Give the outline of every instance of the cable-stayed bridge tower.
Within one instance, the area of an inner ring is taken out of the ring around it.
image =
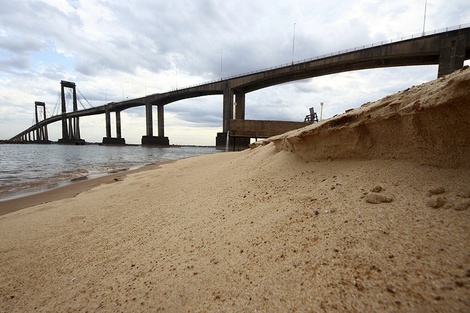
[[[78,110],[77,100],[76,87],[75,83],[61,80],[61,91],[62,127],[62,138],[58,139],[58,143],[63,144],[70,144],[81,145],[85,144],[85,140],[80,138],[79,116],[67,117],[67,110],[65,92],[65,88],[68,88],[72,90],[73,112],[77,112]]]

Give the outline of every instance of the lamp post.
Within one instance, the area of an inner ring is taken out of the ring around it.
[[[221,58],[220,67],[221,75],[221,79],[222,81],[223,73],[223,47],[221,50]]]
[[[425,34],[425,28],[426,18],[427,4],[427,0],[425,0],[424,16],[423,25],[423,29],[422,36],[426,35]]]
[[[294,23],[293,37],[293,41],[292,56],[292,64],[294,64],[294,60],[295,44],[295,33],[296,23]]]

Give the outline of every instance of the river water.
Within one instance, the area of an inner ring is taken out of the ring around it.
[[[169,160],[175,160],[198,155],[216,153],[217,149],[209,147],[178,147],[160,148],[136,146],[111,146],[89,145],[76,146],[72,145],[59,145],[55,144],[47,145],[25,144],[0,144],[0,201],[22,196],[60,186],[83,177],[92,178],[118,171],[138,168],[147,165]]]

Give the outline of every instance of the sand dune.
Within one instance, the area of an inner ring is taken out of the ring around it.
[[[364,104],[361,108],[351,111],[333,119],[269,139],[275,144],[277,148],[295,152],[307,161],[322,159],[348,159],[352,158],[369,159],[398,159],[445,167],[470,166],[470,70],[466,67],[452,75],[442,77],[432,82],[413,87],[373,103]]]
[[[132,174],[119,181],[101,185],[70,198],[39,205],[0,216],[0,312],[72,312],[76,311],[131,312],[289,312],[468,312],[470,305],[470,99],[470,70],[461,70],[451,75],[388,97],[327,121],[269,139],[243,152],[223,153],[181,160],[150,170]]]

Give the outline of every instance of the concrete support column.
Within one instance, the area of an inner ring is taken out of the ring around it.
[[[71,134],[73,134],[73,139],[78,140],[81,138],[80,133],[79,121],[79,117],[76,117],[72,118],[73,123],[72,132]],[[78,105],[77,101],[76,88],[75,84],[73,84],[72,93],[73,91],[73,112],[79,111],[78,110]]]
[[[105,113],[106,131],[106,136],[107,138],[111,138],[112,137],[111,130],[111,119],[110,112],[108,108],[106,108]]]
[[[244,120],[245,118],[245,93],[240,92],[236,92],[235,95],[235,100],[236,104],[235,109],[235,119],[240,119]]]
[[[111,115],[110,109],[107,106],[105,111],[106,121],[106,137],[103,137],[102,144],[105,145],[111,145],[115,146],[120,145],[125,145],[125,139],[121,137],[121,128],[120,111],[116,111],[116,136],[118,137],[112,137]]]
[[[147,135],[142,137],[142,145],[146,146],[167,147],[169,146],[169,138],[164,136],[164,112],[163,105],[159,104],[157,105],[158,111],[158,136],[153,136],[153,130],[152,109],[152,105],[148,103],[146,105],[146,121],[147,131]]]
[[[68,118],[68,129],[69,139],[73,140],[75,138],[73,128],[74,122],[73,118],[69,117],[71,118]]]
[[[223,98],[223,132],[226,133],[229,129],[229,123],[232,118],[233,120],[233,96],[234,94],[230,87],[227,83],[224,89]]]
[[[44,136],[44,141],[49,142],[48,137],[48,132],[47,125],[42,126],[45,128],[43,128]],[[46,113],[45,104],[44,102],[43,113],[43,120],[47,119],[46,118]]]
[[[63,140],[67,140],[69,139],[67,126],[66,111],[66,101],[65,96],[64,83],[61,82],[61,103],[62,123],[62,138]]]
[[[466,35],[456,35],[458,36],[447,37],[442,39],[441,44],[441,49],[439,59],[438,77],[449,74],[463,67],[465,59],[466,47]]]
[[[38,113],[38,102],[36,102],[35,105],[35,113],[36,129],[37,137],[39,140],[40,136],[40,127],[38,126],[39,122]]]
[[[146,103],[146,136],[150,136],[149,137],[153,136],[153,121],[152,114],[153,112],[151,103]]]
[[[164,105],[161,105],[161,104],[157,106],[158,110],[158,137],[164,137]]]
[[[233,106],[234,102],[233,99],[235,94],[237,106],[236,105],[235,119],[245,119],[245,93],[241,92],[234,93],[227,82],[224,89],[223,98],[223,133],[217,133],[216,142],[216,149],[226,149],[228,143],[228,150],[235,150],[244,149],[249,146],[250,138],[240,138],[232,137],[229,132],[230,128],[230,122],[234,117]]]
[[[115,115],[116,121],[116,134],[117,138],[121,138],[122,134],[121,133],[121,122],[120,111],[116,111]]]
[[[75,117],[74,120],[75,134],[75,138],[73,139],[80,140],[81,138],[79,123],[79,117]]]

